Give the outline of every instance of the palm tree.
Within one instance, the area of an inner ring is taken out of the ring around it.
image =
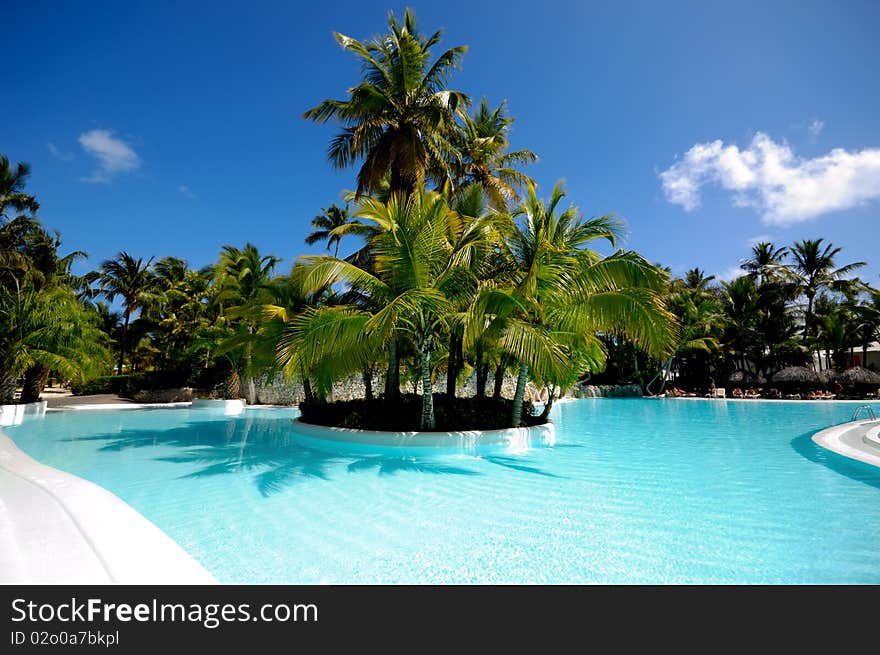
[[[161,293],[151,269],[152,257],[145,261],[141,258],[136,258],[124,251],[117,253],[116,259],[106,260],[100,266],[100,290],[111,303],[117,297],[121,297],[123,304],[123,321],[120,337],[117,374],[122,374],[128,345],[127,340],[130,321],[133,312],[147,308],[157,302]]]
[[[782,277],[785,270],[784,260],[788,254],[788,249],[784,247],[776,247],[770,242],[760,242],[753,245],[750,257],[741,261],[741,268],[747,272],[748,276],[756,279],[759,287],[765,282],[771,280],[776,280]]]
[[[58,287],[39,291],[32,286],[0,285],[0,373],[0,404],[13,403],[16,378],[37,365],[57,372],[64,377],[80,380],[87,375],[95,374],[103,367],[107,353],[104,344],[106,339],[96,324],[93,317],[78,300],[71,290]],[[26,402],[37,398],[29,398],[25,388],[22,400]]]
[[[0,283],[10,283],[10,276],[19,275],[29,267],[29,260],[23,250],[27,241],[40,227],[35,215],[40,207],[34,196],[25,192],[25,187],[30,174],[30,167],[25,163],[19,162],[14,168],[6,156],[0,155]]]
[[[457,232],[458,214],[450,210],[441,194],[420,190],[409,196],[395,195],[386,203],[365,197],[357,215],[376,224],[380,229],[370,242],[374,256],[372,271],[366,271],[346,261],[326,256],[301,258],[300,263],[304,268],[302,283],[305,289],[314,291],[340,282],[360,292],[371,301],[363,307],[345,306],[310,309],[291,321],[279,343],[279,358],[287,368],[319,372],[318,379],[342,375],[357,370],[384,349],[389,356],[389,373],[397,366],[399,344],[405,340],[412,345],[417,357],[422,396],[421,429],[432,430],[436,424],[433,404],[432,357],[448,331],[450,314],[458,301],[474,292],[477,282],[467,265],[471,250],[485,234],[477,220],[462,232]],[[397,400],[392,386],[386,389],[386,401]]]
[[[508,152],[510,127],[514,120],[506,113],[506,102],[502,102],[496,109],[490,109],[484,97],[473,117],[464,112],[460,112],[461,122],[452,139],[459,156],[451,161],[451,173],[455,188],[475,183],[483,189],[496,209],[506,210],[508,202],[519,200],[518,190],[535,181],[514,167],[536,162],[537,156],[531,149]]]
[[[446,50],[431,64],[431,48],[440,42],[441,31],[427,37],[418,31],[414,13],[407,8],[401,24],[391,12],[388,19],[389,32],[366,43],[338,33],[333,34],[342,48],[355,54],[362,64],[363,80],[350,89],[346,100],[326,100],[316,107],[304,113],[304,118],[321,123],[333,120],[342,125],[342,132],[332,139],[328,152],[330,160],[336,168],[346,168],[363,159],[357,177],[357,195],[378,190],[390,170],[390,191],[410,194],[432,171],[445,169],[451,148],[449,141],[454,128],[455,111],[469,102],[464,94],[446,88],[448,78],[459,65],[467,48],[463,46]]]
[[[314,229],[304,240],[309,246],[321,241],[326,241],[328,253],[333,246],[333,256],[338,257],[341,240],[344,236],[355,235],[364,236],[370,234],[371,228],[357,220],[353,220],[349,215],[348,203],[342,208],[333,203],[329,208],[322,209],[322,213],[314,217],[311,224]]]
[[[35,215],[39,209],[39,205],[34,196],[25,192],[25,187],[30,174],[30,166],[20,161],[14,168],[6,155],[0,155],[0,223],[9,220],[8,210],[12,209],[21,214]]]
[[[686,271],[684,279],[685,286],[689,289],[701,292],[708,292],[716,278],[713,274],[707,276],[705,272],[699,268],[694,268]]]
[[[524,392],[529,375],[540,384],[550,384],[553,388],[573,384],[584,372],[604,368],[605,348],[597,332],[620,334],[655,356],[669,351],[675,335],[675,318],[666,309],[661,296],[667,281],[666,274],[636,253],[620,251],[603,258],[586,246],[595,239],[605,239],[615,246],[620,234],[620,224],[610,215],[583,221],[575,207],[559,208],[566,193],[558,183],[554,188],[549,202],[538,200],[533,186],[528,187],[527,196],[511,217],[498,216],[498,227],[502,234],[507,256],[516,268],[512,288],[486,288],[472,311],[465,339],[469,344],[482,332],[496,340],[499,346],[517,361],[518,373],[510,424],[513,428],[521,423]],[[483,329],[485,315],[494,317],[487,330]]]
[[[233,370],[232,378],[237,378],[244,374],[246,388],[246,399],[249,404],[256,403],[256,388],[254,378],[257,368],[254,361],[254,339],[262,317],[264,302],[268,300],[267,292],[274,268],[280,259],[271,255],[262,255],[256,246],[248,242],[242,249],[228,245],[223,247],[218,263],[213,271],[214,283],[218,290],[215,300],[220,306],[224,320],[233,332],[220,349],[225,354],[242,352],[241,370]]]
[[[842,249],[829,243],[822,248],[823,238],[815,240],[806,240],[795,243],[791,251],[794,262],[792,272],[799,289],[807,297],[807,304],[804,316],[804,324],[803,339],[805,343],[814,333],[814,315],[813,308],[816,295],[823,289],[834,290],[853,271],[867,264],[863,262],[855,262],[837,268],[834,259]]]

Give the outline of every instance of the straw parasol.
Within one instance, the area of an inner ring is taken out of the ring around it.
[[[837,377],[842,384],[875,387],[880,386],[880,374],[862,367],[854,367],[845,371]]]
[[[832,382],[833,380],[838,378],[838,374],[834,371],[830,369],[826,369],[817,373],[821,383],[826,386]]]
[[[819,375],[814,371],[805,367],[794,366],[785,368],[774,374],[771,378],[774,384],[799,385],[804,385],[804,386],[820,384],[821,380]]]
[[[737,370],[730,374],[727,379],[727,383],[730,385],[742,386],[755,385],[764,385],[767,381],[762,374],[744,370]]]

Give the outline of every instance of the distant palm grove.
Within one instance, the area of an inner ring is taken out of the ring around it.
[[[742,276],[723,283],[695,268],[679,278],[635,252],[618,249],[623,224],[610,214],[587,219],[569,202],[561,184],[540,194],[526,170],[537,154],[509,147],[510,117],[505,106],[473,101],[449,86],[467,48],[458,46],[435,55],[441,34],[421,34],[409,10],[401,20],[390,14],[386,33],[366,43],[335,33],[339,45],[361,62],[361,80],[343,81],[344,99],[325,100],[303,114],[306,119],[340,126],[327,151],[333,167],[357,169],[352,191],[317,213],[307,243],[326,243],[327,255],[298,257],[290,268],[250,244],[223,247],[215,264],[197,271],[175,256],[139,258],[123,250],[85,275],[73,275],[73,264],[86,253],[64,251],[61,239],[42,225],[38,200],[27,187],[29,166],[0,159],[0,403],[36,400],[51,377],[91,390],[129,391],[138,386],[191,386],[217,396],[256,402],[256,380],[281,374],[303,386],[303,416],[350,427],[385,426],[433,429],[519,425],[545,420],[555,398],[582,380],[646,385],[664,365],[675,372],[678,384],[698,389],[739,370],[761,379],[791,365],[843,369],[853,365],[880,336],[880,292],[854,276],[863,263],[845,263],[839,249],[819,238],[785,246],[760,242],[742,261]],[[364,400],[332,404],[333,385],[352,375],[363,379]],[[530,382],[549,397],[541,416],[534,416],[525,391]],[[474,379],[474,397],[455,397],[468,378]],[[501,382],[506,374],[516,382],[505,399]],[[602,241],[613,251],[604,257],[592,248]],[[444,394],[433,391],[445,377]]]

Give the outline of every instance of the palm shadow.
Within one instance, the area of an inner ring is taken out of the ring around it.
[[[812,440],[813,432],[807,432],[797,437],[790,442],[792,448],[800,455],[812,462],[825,467],[839,474],[861,483],[880,489],[880,469],[872,465],[849,458],[821,447]]]
[[[512,470],[553,478],[564,479],[564,476],[560,476],[556,474],[544,471],[539,468],[522,464],[515,458],[507,456],[487,456],[485,455],[480,458],[490,463]]]
[[[187,479],[251,472],[259,493],[265,497],[279,493],[301,481],[308,479],[330,480],[333,469],[353,472],[375,470],[380,476],[406,472],[441,475],[480,475],[476,471],[432,461],[386,455],[354,456],[305,446],[297,440],[291,418],[238,417],[221,420],[192,421],[180,426],[164,429],[133,429],[72,439],[68,441],[92,441],[105,442],[98,451],[117,452],[129,449],[167,447],[177,449],[178,453],[155,457],[156,461],[197,467],[179,477]]]

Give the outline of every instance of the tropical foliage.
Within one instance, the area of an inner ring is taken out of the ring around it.
[[[331,164],[340,169],[356,167],[355,189],[342,194],[345,205],[328,204],[312,220],[307,245],[326,244],[326,253],[299,257],[287,271],[277,271],[281,259],[250,244],[223,246],[214,264],[198,269],[179,257],[139,257],[124,250],[86,275],[72,273],[84,253],[59,254],[60,238],[47,232],[38,217],[39,203],[27,190],[29,168],[0,156],[0,402],[11,402],[18,382],[23,400],[37,397],[51,374],[85,389],[130,390],[137,384],[189,385],[258,403],[257,379],[278,374],[302,385],[304,418],[348,426],[411,429],[516,426],[546,419],[556,397],[582,380],[647,383],[663,365],[670,365],[682,385],[705,386],[712,379],[740,369],[765,376],[795,363],[846,368],[880,336],[880,292],[852,276],[863,263],[839,264],[840,249],[819,239],[784,247],[761,242],[742,263],[742,276],[724,283],[695,268],[678,278],[634,252],[620,248],[623,223],[613,216],[584,217],[558,183],[544,198],[523,168],[537,160],[535,152],[511,146],[512,118],[504,101],[494,105],[484,98],[473,110],[466,94],[448,87],[468,48],[439,49],[442,32],[422,33],[409,9],[400,20],[390,13],[386,32],[366,42],[336,33],[338,45],[358,59],[362,71],[341,100],[327,99],[305,113],[306,120],[339,125],[327,148]],[[351,376],[363,380],[364,400],[334,403],[334,389]],[[529,386],[547,391],[542,415],[534,416],[526,391]],[[475,381],[473,398],[461,398],[464,380]]]

